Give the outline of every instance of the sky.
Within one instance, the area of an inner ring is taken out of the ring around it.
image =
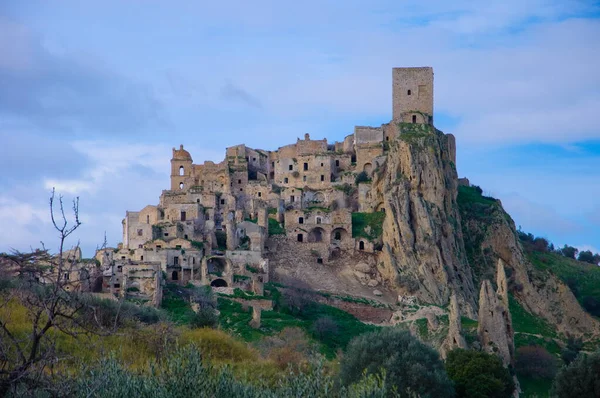
[[[434,102],[436,127],[456,136],[458,173],[483,189],[485,194],[498,198],[521,229],[554,242],[600,253],[600,2],[569,0],[409,1],[308,0],[300,2],[256,0],[252,1],[33,0],[23,1],[0,0],[0,251],[26,250],[43,244],[55,250],[58,236],[50,221],[48,200],[53,187],[63,195],[68,216],[72,199],[79,196],[81,225],[69,243],[79,241],[87,258],[105,238],[111,247],[122,241],[122,221],[126,210],[138,211],[148,204],[157,204],[161,190],[169,188],[171,148],[183,144],[197,162],[222,160],[227,146],[242,144],[272,151],[310,133],[312,139],[342,140],[357,125],[379,126],[391,120],[391,67],[433,66],[435,75]]]

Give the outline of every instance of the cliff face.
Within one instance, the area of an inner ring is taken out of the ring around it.
[[[509,290],[521,305],[530,312],[544,319],[556,327],[559,332],[577,335],[600,333],[600,324],[582,309],[570,289],[552,274],[536,270],[526,257],[517,236],[513,220],[505,213],[499,200],[484,197],[472,187],[461,187],[458,201],[460,209],[466,249],[474,274],[475,283],[477,284],[493,275],[495,269],[494,264],[500,259],[504,261],[509,275]]]
[[[391,142],[386,162],[374,175],[371,199],[374,203],[383,203],[386,213],[383,229],[383,250],[380,258],[383,263],[382,276],[391,284],[407,295],[415,295],[423,301],[440,305],[448,304],[451,294],[455,292],[463,314],[472,317],[476,315],[475,292],[471,271],[465,255],[457,202],[457,176],[455,166],[454,137],[440,132],[428,125],[401,123],[393,126],[400,134],[397,140]]]
[[[455,143],[453,135],[446,135],[430,126],[421,124],[393,123],[383,127],[394,130],[398,138],[390,142],[387,159],[374,174],[370,199],[374,209],[382,203],[386,213],[382,234],[383,249],[379,256],[381,277],[405,295],[414,295],[424,302],[446,305],[455,292],[461,314],[476,319],[479,287],[485,279],[495,280],[498,259],[504,260],[508,279],[508,289],[525,309],[555,325],[559,332],[579,335],[600,333],[600,324],[582,309],[569,288],[552,275],[535,269],[527,259],[518,240],[514,223],[502,207],[500,201],[485,197],[473,187],[459,187],[455,164]]]

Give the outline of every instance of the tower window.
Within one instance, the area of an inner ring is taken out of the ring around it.
[[[337,159],[335,162],[336,167],[339,167],[340,163],[339,159],[338,161]]]
[[[285,178],[284,179],[284,183],[288,183],[288,181],[289,181],[287,177]]]
[[[242,182],[242,180],[240,179],[238,179],[238,184],[241,184]]]
[[[180,214],[180,220],[182,221],[186,221],[186,213],[185,211],[181,211]]]
[[[290,196],[290,202],[294,202],[295,201],[295,197],[293,196],[294,195]]]
[[[321,181],[325,181],[325,176],[323,175],[321,175],[320,178]]]
[[[307,177],[305,174],[303,177],[303,181],[307,181]]]
[[[182,176],[184,175],[184,167],[182,166],[180,166],[179,171],[179,175]]]
[[[289,165],[288,167],[290,171],[293,170],[293,165]]]
[[[412,115],[412,123],[416,123],[417,122],[417,118],[416,115]]]
[[[261,197],[262,195],[262,193],[260,192],[258,192],[258,197]]]
[[[308,163],[304,163],[303,168],[304,171],[307,171],[308,169]]]
[[[179,188],[182,189],[184,188],[184,184],[182,181],[179,185]]]
[[[298,234],[297,237],[297,241],[299,242],[303,242],[303,234]]]
[[[304,219],[303,217],[299,217],[298,222],[299,224],[303,224],[304,223]]]
[[[407,95],[411,96],[410,95],[412,94],[410,88],[407,92]]]

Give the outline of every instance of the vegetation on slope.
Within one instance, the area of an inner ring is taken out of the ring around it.
[[[465,248],[467,258],[472,269],[476,285],[480,284],[482,280],[487,279],[494,280],[495,266],[495,261],[490,250],[482,248],[482,244],[487,237],[487,232],[490,225],[508,217],[497,200],[491,197],[483,196],[481,188],[475,186],[459,186],[458,191],[457,202],[462,222],[462,229]]]
[[[276,220],[272,218],[268,218],[268,230],[269,236],[276,235],[285,235],[285,228],[283,228],[281,224]]]
[[[385,212],[374,212],[370,213],[362,212],[354,212],[352,215],[352,238],[364,238],[371,241],[375,241],[382,237],[383,230],[383,222],[385,218]]]
[[[599,266],[575,260],[553,252],[527,251],[528,258],[537,269],[550,272],[555,275],[566,284],[567,284],[584,309],[591,314],[600,318],[600,268]]]

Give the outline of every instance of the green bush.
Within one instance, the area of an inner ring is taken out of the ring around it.
[[[583,342],[581,338],[576,338],[572,336],[568,336],[567,341],[566,347],[561,351],[561,358],[567,366],[576,359],[580,352],[583,348]]]
[[[272,218],[268,218],[268,230],[269,236],[276,235],[285,235],[286,233],[285,228],[283,228],[281,224],[276,220]]]
[[[386,328],[378,331],[364,334],[351,341],[341,362],[340,379],[342,385],[349,386],[357,382],[363,374],[374,375],[380,375],[384,378],[388,396],[392,396],[396,393],[403,397],[414,395],[421,397],[441,398],[454,396],[454,388],[444,369],[438,353],[415,338],[408,331],[395,328]]]
[[[195,288],[192,292],[190,299],[190,302],[198,306],[194,316],[191,319],[190,326],[195,327],[214,327],[218,324],[217,305],[217,301],[210,286],[202,286],[204,287]]]
[[[590,355],[581,355],[567,367],[562,369],[556,376],[552,389],[553,394],[561,398],[596,398],[600,396],[600,351]]]
[[[368,175],[365,171],[363,171],[359,173],[356,178],[355,181],[357,185],[360,183],[366,182],[370,182],[371,180]]]
[[[374,212],[370,213],[362,212],[354,212],[352,215],[352,237],[357,238],[362,237],[372,241],[379,239],[382,235],[383,231],[383,222],[385,218],[385,212]]]
[[[298,373],[291,373],[274,386],[269,386],[265,381],[259,380],[248,381],[237,379],[229,367],[216,367],[203,360],[201,352],[194,346],[190,345],[173,353],[165,359],[164,363],[154,367],[149,371],[136,372],[128,369],[113,357],[101,361],[93,367],[77,377],[71,388],[73,397],[119,397],[186,398],[190,396],[217,398],[244,397],[248,398],[303,397],[330,398],[347,397],[351,398],[368,397],[374,398],[385,397],[385,388],[384,381],[373,376],[363,378],[355,385],[349,388],[335,386],[334,379],[325,372],[321,363],[312,364],[306,372]]]
[[[515,366],[517,372],[519,376],[523,376],[535,379],[545,379],[552,380],[557,372],[557,359],[544,348],[536,345],[519,347],[517,351]]]
[[[90,295],[83,294],[77,297],[82,304],[82,308],[78,313],[79,320],[85,325],[94,325],[98,323],[102,326],[108,328],[112,328],[116,326],[122,326],[128,323],[137,321],[148,324],[153,324],[162,321],[166,318],[165,314],[161,311],[149,306],[141,306],[125,301],[120,301],[105,299],[100,299]]]
[[[496,398],[511,397],[515,386],[509,372],[503,365],[501,360],[497,356],[477,351],[460,349],[456,349],[448,353],[445,365],[448,375],[455,384],[457,397],[472,398],[481,398],[485,397]]]

